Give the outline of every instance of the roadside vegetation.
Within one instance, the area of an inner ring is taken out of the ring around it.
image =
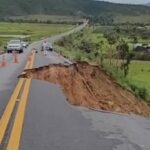
[[[29,37],[25,40],[32,41],[38,40],[45,37],[49,37],[55,34],[58,34],[69,30],[73,28],[73,25],[59,24],[53,24],[35,23],[12,23],[0,22],[0,48],[3,49],[3,46],[7,43],[9,39],[12,39],[12,35],[27,35],[31,36]],[[2,37],[5,35],[7,37]]]
[[[104,68],[112,77],[116,79],[116,81],[124,87],[133,92],[138,97],[145,100],[149,103],[150,101],[150,84],[149,80],[150,74],[150,52],[142,51],[138,52],[134,50],[134,44],[141,43],[146,45],[150,44],[150,30],[148,26],[141,27],[141,26],[134,25],[127,24],[129,25],[105,26],[91,26],[86,28],[80,32],[69,36],[64,38],[56,43],[56,50],[62,54],[66,57],[72,60],[79,61],[86,61],[90,63],[95,63]]]
[[[0,19],[3,20],[5,22],[10,22],[25,23],[37,23],[52,24],[67,24],[71,25],[82,24],[85,19],[82,18],[77,16],[65,16],[49,15],[28,15],[24,16],[11,16],[6,18]]]

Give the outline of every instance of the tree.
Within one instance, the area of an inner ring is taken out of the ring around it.
[[[90,53],[96,49],[95,43],[93,43],[91,39],[83,39],[80,44],[79,47],[79,49],[87,53]]]
[[[119,26],[116,26],[114,30],[117,32],[115,33],[119,33],[117,34],[121,33],[121,30]]]
[[[110,66],[112,63],[112,58],[114,54],[113,47],[113,46],[117,41],[119,38],[118,34],[114,33],[108,33],[110,34],[105,34],[105,38],[106,38],[109,44],[110,45],[111,45],[110,51],[108,52],[110,52],[109,56],[110,62]]]
[[[137,36],[134,36],[133,39],[133,43],[138,43],[138,40]]]
[[[0,45],[1,47],[3,43],[1,42],[3,41],[0,41]]]
[[[120,57],[120,59],[124,60],[123,61],[121,65],[121,69],[124,71],[124,76],[127,76],[129,71],[129,66],[133,56],[132,53],[129,52],[129,47],[127,43],[123,40],[122,39],[117,47],[117,51]]]
[[[100,42],[96,44],[96,49],[98,50],[98,54],[100,61],[100,63],[103,67],[104,56],[103,51],[103,47],[104,43],[105,42],[101,41]]]

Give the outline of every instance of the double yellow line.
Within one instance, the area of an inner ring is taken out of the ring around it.
[[[19,149],[20,139],[22,131],[23,123],[24,121],[25,111],[27,103],[28,96],[30,87],[31,81],[30,79],[26,79],[23,94],[22,92],[22,97],[21,97],[18,109],[15,120],[14,125],[12,129],[12,130],[9,141],[7,148],[7,150],[17,150]]]
[[[7,105],[2,117],[0,121],[0,144],[2,144],[3,139],[6,132],[7,126],[8,128],[9,121],[11,117],[13,111],[16,103],[17,101],[17,97],[18,97],[21,90],[23,88],[20,99],[19,104],[15,118],[14,124],[11,133],[10,138],[8,143],[7,150],[18,150],[19,148],[20,139],[22,131],[23,124],[25,113],[26,106],[27,104],[27,100],[28,98],[31,81],[31,79],[19,79],[18,83]],[[35,52],[32,52],[32,56],[28,56],[31,58],[29,59],[28,60],[25,69],[31,69],[33,66],[34,61],[35,57]],[[24,88],[23,86],[24,84]]]

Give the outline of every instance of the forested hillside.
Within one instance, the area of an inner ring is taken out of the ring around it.
[[[78,16],[93,15],[108,14],[117,15],[119,14],[124,15],[133,15],[150,14],[150,8],[145,6],[135,5],[131,5],[115,4],[106,2],[89,0],[0,0],[0,16],[11,16],[20,15],[37,14],[64,15],[80,15]]]

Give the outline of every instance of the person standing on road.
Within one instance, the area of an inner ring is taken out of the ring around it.
[[[42,45],[42,52],[43,50],[45,57],[47,54],[47,41],[44,41]]]

